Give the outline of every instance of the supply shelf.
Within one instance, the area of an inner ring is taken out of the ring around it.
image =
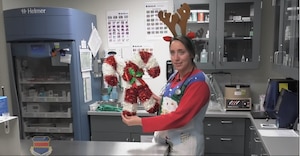
[[[28,57],[15,57],[17,74],[18,72],[20,74],[16,76],[18,83],[17,82],[19,95],[22,118],[22,126],[24,138],[30,139],[34,136],[39,135],[54,136],[50,138],[59,140],[65,138],[69,140],[68,138],[74,138],[72,107],[71,92],[71,85],[69,69],[67,65],[63,64],[53,64],[53,59],[60,59],[55,57],[53,58],[47,57],[49,58],[40,59]]]
[[[32,123],[24,122],[24,130],[25,132],[46,133],[73,133],[73,130],[72,123],[39,123]]]
[[[69,97],[39,97],[34,96],[30,97],[23,97],[22,101],[25,102],[71,102],[71,98]]]
[[[29,112],[24,109],[26,108],[23,108],[23,112],[22,113],[23,117],[30,118],[70,118],[72,117],[71,112],[71,108],[68,108],[66,112]]]

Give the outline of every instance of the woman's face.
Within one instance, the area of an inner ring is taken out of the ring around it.
[[[192,64],[191,59],[192,61],[191,56],[187,49],[185,47],[180,41],[176,40],[174,40],[170,45],[170,50],[171,60],[174,67],[174,68],[180,72],[184,72],[188,70],[189,70],[190,67],[194,65]]]

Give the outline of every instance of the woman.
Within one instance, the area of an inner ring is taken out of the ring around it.
[[[161,102],[160,116],[146,117],[130,116],[122,115],[123,122],[129,126],[133,126],[138,125],[142,126],[143,132],[154,132],[154,141],[158,143],[172,143],[173,145],[172,155],[204,155],[204,145],[203,122],[209,101],[210,95],[208,80],[203,71],[197,68],[193,61],[195,56],[195,52],[192,41],[187,36],[179,36],[172,39],[169,46],[171,59],[174,68],[178,71],[171,76],[166,85],[166,88],[162,96],[155,96],[157,100]]]

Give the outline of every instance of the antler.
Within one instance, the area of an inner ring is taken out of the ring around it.
[[[183,3],[181,7],[182,8],[177,9],[178,14],[180,15],[180,19],[178,23],[181,29],[181,32],[184,36],[186,33],[186,28],[187,22],[190,16],[190,8],[188,4],[184,3]]]
[[[177,36],[176,29],[176,25],[177,23],[180,27],[182,36],[183,35],[186,35],[186,28],[187,20],[189,19],[190,15],[190,8],[188,4],[184,3],[183,3],[179,9],[177,9],[177,13],[175,13],[171,15],[171,13],[163,12],[164,11],[159,11],[158,16],[161,21],[168,26],[169,29],[172,33],[174,37]],[[180,18],[179,16],[180,14]]]
[[[164,11],[159,11],[158,16],[161,21],[168,26],[169,30],[172,32],[173,36],[177,36],[177,34],[175,28],[176,25],[179,21],[179,16],[177,14],[173,14],[171,19],[170,20],[171,13],[163,12]]]

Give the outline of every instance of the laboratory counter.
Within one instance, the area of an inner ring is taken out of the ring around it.
[[[276,121],[272,119],[268,120],[264,119],[254,119],[252,116],[250,111],[207,111],[206,116],[207,117],[213,117],[236,118],[247,118],[251,120],[252,124],[255,128],[262,142],[263,147],[265,148],[267,153],[271,156],[276,155],[288,155],[292,156],[299,155],[299,131],[292,131],[295,132],[296,136],[291,135],[293,136],[286,135],[282,136],[277,134],[269,136],[264,134],[261,134],[262,130],[269,130],[268,133],[285,132],[285,131],[290,132],[290,130],[286,129],[279,129],[275,127],[264,127],[261,125],[275,125]],[[109,112],[101,111],[103,112],[92,111],[88,111],[88,115],[91,116],[120,116],[120,112]],[[143,110],[138,110],[137,115],[142,116],[151,116],[156,114],[150,114]],[[286,130],[284,131],[279,131],[281,130]]]
[[[68,141],[56,140],[52,140],[49,147],[51,147],[52,151],[50,155],[59,155],[64,156],[69,155],[73,156],[78,155],[82,156],[91,155],[95,156],[98,155],[108,156],[109,155],[138,155],[136,156],[145,155],[152,155],[150,156],[159,155],[164,155],[165,152],[167,152],[167,146],[152,143],[132,142],[127,142],[93,141]],[[32,140],[21,140],[21,155],[26,156],[32,155],[30,149],[33,144]]]

